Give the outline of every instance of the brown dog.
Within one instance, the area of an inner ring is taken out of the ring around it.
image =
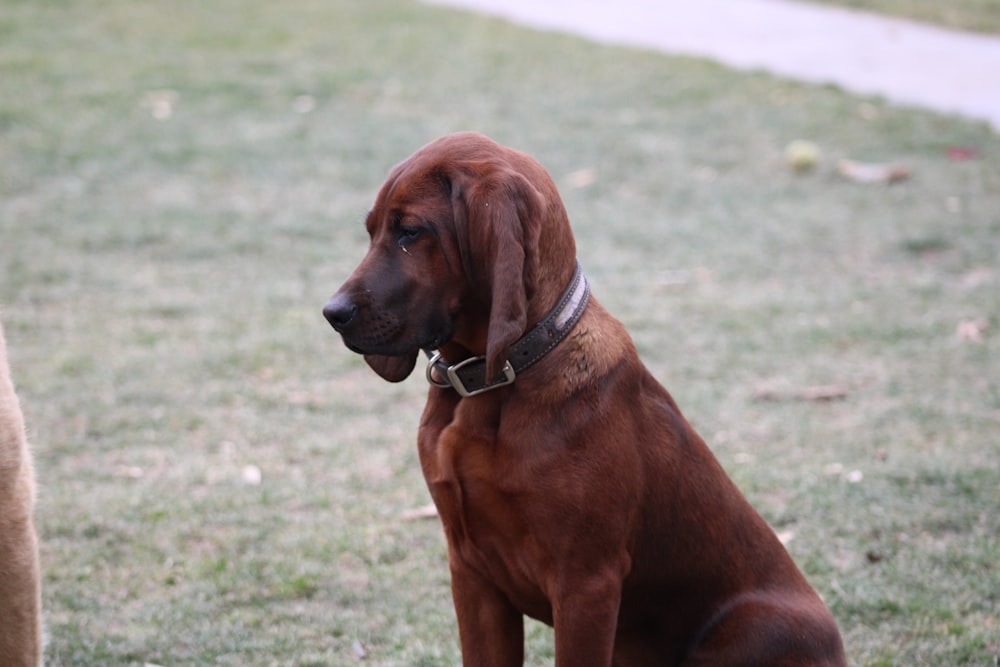
[[[523,664],[523,613],[554,626],[557,667],[699,665],[844,665],[843,647],[835,621],[764,520],[753,510],[679,411],[669,393],[646,371],[625,328],[593,299],[578,267],[568,217],[552,179],[534,159],[473,133],[461,133],[433,141],[392,170],[365,222],[372,241],[366,257],[324,308],[324,315],[349,346],[386,380],[399,381],[410,375],[420,350],[437,350],[426,371],[431,387],[417,438],[422,469],[445,528],[464,664],[473,667]]]
[[[23,419],[10,377],[2,325],[0,325],[0,665],[7,667],[34,667],[40,664],[42,648],[38,546],[33,522],[34,484],[32,464],[24,433]]]

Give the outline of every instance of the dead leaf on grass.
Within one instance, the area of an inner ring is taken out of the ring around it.
[[[133,479],[137,479],[141,478],[145,475],[143,468],[136,466],[119,465],[115,467],[114,472],[115,476]]]
[[[870,550],[866,552],[866,556],[867,560],[871,563],[877,563],[883,560],[885,556],[882,552],[874,550]]]
[[[242,471],[242,478],[244,483],[253,486],[260,486],[262,479],[262,471],[258,466],[251,464],[243,466]]]
[[[756,391],[753,398],[757,401],[771,401],[782,402],[795,401],[826,402],[846,399],[850,392],[848,388],[838,385],[820,385],[785,391],[764,388]]]
[[[432,504],[427,505],[403,511],[399,516],[403,520],[410,521],[437,517],[437,512],[436,507]]]
[[[149,111],[152,117],[157,120],[164,121],[171,117],[180,98],[179,94],[176,90],[164,89],[162,90],[152,90],[145,93],[141,101],[141,106]]]
[[[967,146],[949,146],[946,151],[949,159],[953,161],[966,161],[975,159],[979,157],[979,152],[975,147]]]
[[[566,186],[570,189],[581,189],[592,185],[597,179],[597,171],[593,168],[585,168],[573,172],[566,176],[565,180]]]
[[[865,163],[847,159],[842,159],[837,167],[841,175],[854,182],[861,183],[895,183],[908,179],[911,174],[907,166],[900,164],[885,164]]]
[[[960,340],[973,343],[983,343],[985,339],[985,333],[987,329],[987,324],[985,320],[979,319],[973,320],[964,320],[960,322],[957,327],[957,334]]]
[[[824,474],[841,477],[845,481],[852,484],[860,483],[864,478],[864,473],[860,470],[855,469],[845,472],[845,468],[843,464],[839,462],[834,462],[824,466],[823,470]]]

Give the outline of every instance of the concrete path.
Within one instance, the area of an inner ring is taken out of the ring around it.
[[[942,29],[930,25],[841,8],[781,0],[427,0],[433,3],[473,9],[538,28],[575,33],[598,41],[645,47],[672,53],[705,57],[739,69],[761,69],[783,76],[814,83],[832,83],[850,91],[867,95],[881,95],[893,102],[986,120],[1000,133],[1000,38]]]

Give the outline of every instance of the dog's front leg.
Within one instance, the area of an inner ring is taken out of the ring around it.
[[[554,606],[554,617],[556,657],[555,667],[610,667],[612,662],[621,594],[621,578],[616,574],[597,576],[591,574],[584,578],[568,578],[561,587],[562,591]]]
[[[522,667],[524,658],[524,635],[523,616],[499,589],[476,572],[463,564],[452,562],[452,590],[459,628],[463,660],[465,667]]]

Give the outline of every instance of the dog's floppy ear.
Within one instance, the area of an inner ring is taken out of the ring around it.
[[[413,370],[415,366],[418,354],[415,350],[412,354],[397,356],[390,356],[366,354],[364,358],[368,365],[380,376],[384,379],[391,382],[400,382],[408,377]]]
[[[462,170],[461,175],[452,179],[452,205],[463,269],[475,289],[490,305],[486,358],[487,377],[493,379],[501,373],[511,344],[523,334],[527,327],[527,303],[534,291],[540,221],[544,203],[541,193],[521,174],[509,167],[490,163],[476,165]]]

